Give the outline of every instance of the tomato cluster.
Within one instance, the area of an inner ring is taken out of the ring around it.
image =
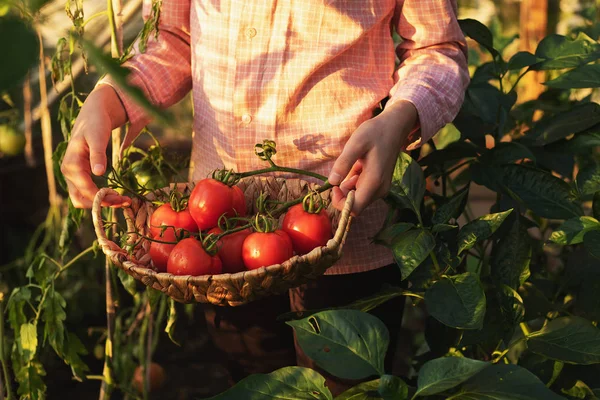
[[[302,204],[292,206],[285,215],[281,229],[272,229],[268,223],[263,227],[248,228],[232,226],[220,227],[219,222],[222,217],[240,219],[247,215],[246,202],[242,190],[236,186],[231,187],[215,179],[203,179],[198,182],[192,191],[185,208],[173,207],[170,203],[166,203],[157,208],[150,219],[150,232],[152,236],[150,255],[155,268],[160,272],[166,272],[176,275],[211,275],[223,273],[234,273],[281,263],[291,258],[295,254],[305,254],[317,247],[324,246],[332,236],[332,224],[324,210],[313,212],[306,211]],[[198,231],[204,237],[204,241],[197,239]]]

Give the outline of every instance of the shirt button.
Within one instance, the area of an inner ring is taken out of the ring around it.
[[[248,124],[252,121],[252,119],[251,115],[248,114],[244,114],[241,119],[243,123],[247,125]]]
[[[256,36],[257,32],[258,31],[254,28],[248,28],[247,30],[246,28],[245,34],[248,40],[250,40]]]

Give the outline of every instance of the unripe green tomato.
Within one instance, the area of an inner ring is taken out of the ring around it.
[[[8,156],[16,156],[22,154],[24,149],[26,140],[24,135],[13,127],[9,125],[0,125],[0,152]]]

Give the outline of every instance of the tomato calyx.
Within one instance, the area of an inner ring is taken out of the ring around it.
[[[221,169],[213,171],[212,176],[213,179],[222,183],[230,187],[234,186],[239,182],[240,178],[239,174],[233,171],[233,169]]]
[[[315,191],[311,191],[303,198],[302,203],[303,210],[308,213],[313,214],[319,214],[325,207],[324,201],[322,197]]]
[[[176,185],[169,195],[169,202],[173,210],[177,212],[181,212],[187,208],[189,196],[185,196],[177,189]]]
[[[269,233],[274,232],[277,228],[277,221],[270,216],[264,214],[258,213],[252,221],[251,224],[252,227],[255,232],[264,233]]]

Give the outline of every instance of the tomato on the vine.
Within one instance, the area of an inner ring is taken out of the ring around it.
[[[9,125],[0,125],[0,152],[8,156],[15,156],[20,155],[23,151],[25,146],[26,140],[24,134],[18,131],[13,127]]]
[[[180,241],[171,252],[167,265],[167,272],[176,275],[191,275],[195,276],[220,274],[222,271],[222,263],[218,256],[209,254],[204,248],[201,242],[194,238],[189,237]]]
[[[242,247],[242,252],[244,264],[248,270],[257,269],[264,266],[268,266],[276,264],[280,264],[287,260],[293,256],[293,247],[290,237],[283,230],[276,230],[273,232],[255,232],[249,235],[245,240]]]
[[[303,204],[297,204],[289,209],[284,218],[282,226],[282,230],[286,232],[292,240],[294,251],[298,254],[305,254],[318,247],[327,245],[328,240],[332,238],[332,224],[325,210],[321,209],[318,213],[311,213],[304,210]]]
[[[175,248],[176,244],[166,243],[151,241],[149,253],[153,263],[158,272],[166,272],[168,260],[171,252]],[[175,233],[173,229],[166,229],[164,232],[153,237],[153,239],[163,242],[176,242],[177,240]]]
[[[156,209],[152,215],[150,221],[150,231],[153,237],[159,235],[162,230],[161,226],[164,225],[176,228],[177,230],[184,229],[191,232],[198,232],[198,227],[192,217],[188,208],[178,211],[173,209],[170,203],[165,203]],[[166,230],[173,230],[173,228],[167,228]]]
[[[208,178],[197,182],[190,196],[188,204],[192,217],[196,222],[200,230],[206,230],[216,226],[220,217],[224,214],[229,217],[242,216],[246,214],[246,207],[244,198],[240,188],[232,187],[214,179]]]
[[[241,231],[223,236],[217,243],[218,249],[217,253],[222,262],[224,273],[234,273],[243,271],[246,269],[244,263],[242,255],[242,246],[245,240],[252,232],[249,228]],[[218,235],[224,232],[219,227],[215,227],[208,232],[210,234],[214,234]]]

